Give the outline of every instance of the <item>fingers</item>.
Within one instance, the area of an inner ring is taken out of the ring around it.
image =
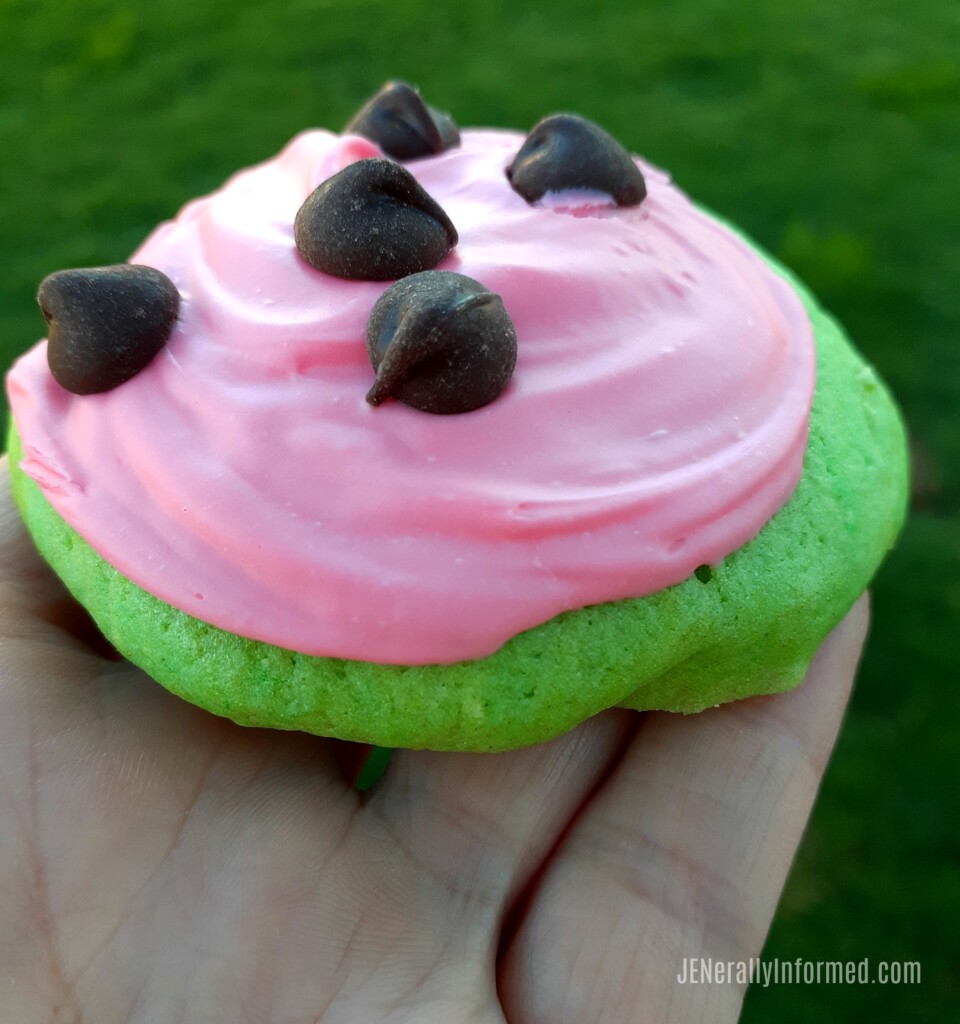
[[[534,895],[533,904],[502,964],[502,985],[509,1019],[531,1024],[601,1021],[610,1024],[645,1019],[664,1021],[735,1021],[744,992],[737,985],[679,985],[684,958],[744,959],[758,955],[842,719],[867,625],[867,605],[864,598],[826,640],[801,686],[786,694],[744,700],[691,717],[651,713],[613,774],[573,825]]]
[[[373,792],[366,811],[380,819],[398,844],[442,887],[486,905],[497,918],[553,847],[577,810],[610,768],[637,720],[636,714],[617,709],[602,713],[553,741],[527,749],[497,754],[458,754],[396,750],[386,775]]]

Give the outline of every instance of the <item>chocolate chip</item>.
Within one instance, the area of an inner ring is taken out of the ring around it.
[[[460,145],[460,135],[450,116],[425,104],[416,89],[401,81],[389,81],[358,111],[346,126],[345,131],[361,135],[377,143],[386,154],[399,160],[410,160],[435,154]]]
[[[355,162],[322,183],[305,201],[296,215],[294,231],[297,248],[306,261],[317,269],[338,277],[356,280],[391,280],[434,267],[458,242],[457,231],[444,210],[419,184],[407,170],[390,160],[375,158]]]
[[[442,414],[468,412],[492,402],[505,387],[513,371],[517,355],[517,335],[500,297],[469,277],[452,272],[428,271],[404,278],[386,290],[374,306],[367,323],[366,342],[368,355],[376,373],[376,381],[366,397],[375,406],[390,396],[421,411]]]
[[[125,382],[143,369],[161,349],[172,332],[180,308],[180,296],[174,283],[161,271],[146,266],[121,264],[107,267],[63,270],[50,275],[41,282],[37,299],[49,327],[47,357],[51,373],[61,386],[72,393],[82,395],[107,391]]]
[[[530,203],[540,200],[545,193],[574,189],[596,190],[609,194],[618,206],[631,206],[639,204],[647,193],[642,174],[624,147],[603,129],[591,121],[574,114],[556,114],[543,119],[532,129],[507,171],[512,187]]]

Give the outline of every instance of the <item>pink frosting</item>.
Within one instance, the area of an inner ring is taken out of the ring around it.
[[[813,331],[795,293],[731,233],[698,211],[661,171],[641,163],[650,194],[636,209],[614,209],[595,196],[570,194],[533,207],[512,191],[503,172],[523,140],[516,132],[466,131],[460,148],[406,166],[454,220],[461,242],[439,268],[465,273],[501,295],[518,333],[517,371],[500,399],[474,413],[435,417],[391,401],[375,409],[363,399],[374,377],[363,345],[367,315],[388,284],[344,281],[309,268],[293,246],[293,217],[310,191],[344,165],[380,152],[366,140],[311,130],[297,136],[275,160],[237,174],[217,193],[193,202],[152,234],[130,260],[163,269],[183,294],[180,320],[165,350],[137,377],[108,393],[78,398],[53,382],[42,341],[15,365],[7,381],[12,411],[24,445],[23,466],[62,517],[115,568],[158,598],[223,629],[306,653],[402,664],[448,662],[488,655],[512,636],[569,609],[653,592],[687,578],[700,563],[715,563],[753,537],[793,491],[801,470],[814,377]]]

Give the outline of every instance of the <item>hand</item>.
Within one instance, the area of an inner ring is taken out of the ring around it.
[[[758,955],[839,726],[868,619],[864,600],[827,639],[802,686],[787,694],[741,701],[691,717],[609,710],[553,742],[510,754],[472,755],[397,751],[383,781],[363,797],[342,779],[358,748],[305,735],[242,729],[172,697],[129,664],[104,655],[83,615],[33,550],[10,499],[6,459],[0,465],[0,1005],[4,1021],[79,1024],[312,1024],[616,1024],[639,1021],[734,1021],[744,994],[738,985],[678,985],[684,957],[738,960]]]

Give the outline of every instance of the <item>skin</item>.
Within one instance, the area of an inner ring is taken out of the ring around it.
[[[802,685],[789,693],[740,701],[690,717],[610,710],[551,743],[507,754],[475,755],[397,751],[385,777],[364,796],[349,785],[364,752],[352,745],[302,735],[240,728],[176,699],[112,653],[33,550],[10,498],[5,457],[0,464],[0,999],[6,1020],[68,1024],[357,1024],[561,1024],[737,1020],[744,992],[740,984],[682,985],[676,980],[686,957],[738,960],[758,955],[842,720],[867,624],[865,597],[826,640]]]

